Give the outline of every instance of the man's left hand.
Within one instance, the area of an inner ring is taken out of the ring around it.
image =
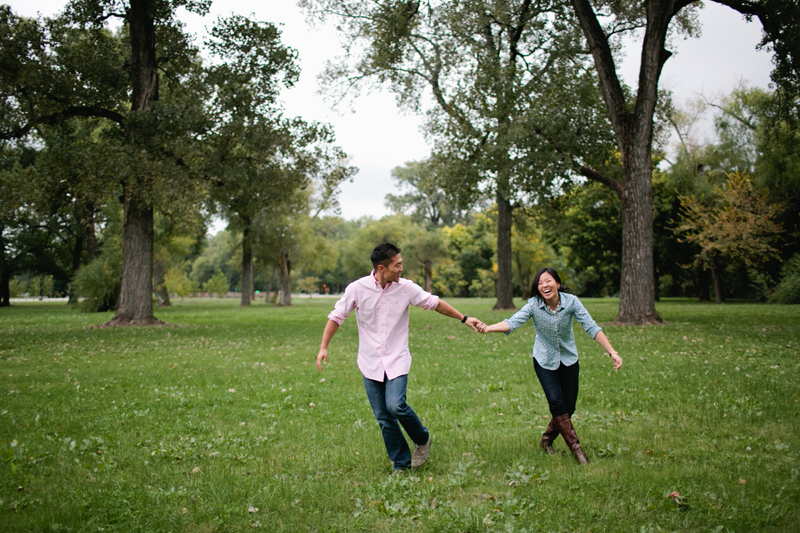
[[[478,319],[474,317],[468,317],[465,324],[472,328],[476,332],[480,332],[482,328],[486,328],[486,325]]]

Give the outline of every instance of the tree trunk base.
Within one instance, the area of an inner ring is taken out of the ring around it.
[[[496,304],[492,309],[492,310],[499,311],[514,311],[518,309],[514,306],[509,307],[498,304]]]
[[[106,323],[93,326],[91,329],[102,329],[114,327],[139,326],[170,326],[171,324],[160,320],[154,317],[152,317],[145,319],[141,319],[131,320],[118,317],[114,317]]]

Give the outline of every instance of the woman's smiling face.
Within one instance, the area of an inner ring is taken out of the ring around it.
[[[558,290],[560,286],[551,274],[545,272],[540,275],[538,286],[538,290],[544,300],[549,303],[558,299]]]

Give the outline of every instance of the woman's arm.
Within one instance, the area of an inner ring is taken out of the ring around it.
[[[622,359],[615,350],[614,350],[606,336],[602,331],[601,331],[596,334],[595,340],[607,351],[613,362],[614,369],[619,370],[622,365]]]
[[[510,327],[508,322],[503,321],[492,325],[487,325],[483,324],[483,327],[478,326],[478,331],[482,333],[496,332],[500,332],[504,333],[510,331]]]

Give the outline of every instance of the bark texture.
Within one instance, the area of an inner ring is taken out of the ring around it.
[[[629,110],[607,38],[588,0],[570,0],[592,53],[604,99],[622,158],[623,174],[621,186],[618,191],[621,197],[622,253],[619,314],[614,321],[625,324],[645,324],[663,322],[655,310],[655,285],[654,281],[651,154],[653,131],[653,120],[657,99],[658,82],[664,63],[671,54],[664,49],[668,26],[673,16],[689,2],[682,0],[648,0],[645,4],[647,21],[642,50],[637,97],[633,109]]]
[[[156,295],[158,303],[158,307],[170,307],[171,305],[169,294],[165,282],[165,270],[163,265],[160,261],[156,260],[153,265],[153,275]]]
[[[497,247],[497,300],[493,309],[498,310],[508,310],[515,309],[513,301],[512,249],[511,237],[512,215],[512,206],[503,187],[498,183],[496,198],[498,211]]]
[[[281,252],[280,257],[280,299],[279,306],[288,306],[292,305],[291,296],[291,290],[290,286],[291,280],[291,262],[288,254],[284,252]]]
[[[115,316],[105,326],[164,324],[155,318],[152,305],[153,283],[153,232],[154,215],[153,208],[142,195],[139,187],[124,186],[124,199],[123,261],[120,299]],[[132,88],[131,117],[151,110],[153,104],[158,98],[158,76],[156,60],[156,39],[152,0],[131,0],[127,16],[130,32],[131,54],[131,80]],[[135,146],[137,140],[133,134],[130,142]]]
[[[122,281],[119,302],[115,316],[105,326],[161,324],[153,315],[152,307],[153,289],[152,277],[153,269],[153,244],[154,232],[152,207],[140,203],[136,195],[126,194],[124,203],[123,256]]]
[[[242,247],[241,285],[241,297],[240,306],[250,306],[252,294],[253,281],[253,265],[252,254],[251,231],[251,223],[248,218],[245,223],[243,234]]]
[[[10,272],[6,269],[2,269],[0,272],[0,307],[6,307],[10,306],[10,282],[11,276]]]
[[[432,286],[432,260],[425,260],[423,263],[424,272],[425,276],[425,292],[431,292]]]

